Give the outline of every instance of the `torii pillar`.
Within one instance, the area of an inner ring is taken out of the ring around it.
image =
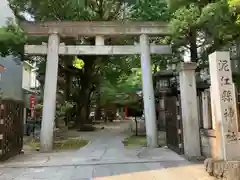
[[[147,142],[147,146],[153,148],[158,147],[157,125],[156,121],[155,100],[153,87],[152,70],[150,52],[149,38],[147,35],[143,34],[141,35],[140,36],[141,58],[141,62],[142,80],[143,97],[144,101],[144,106],[145,122],[146,130]]]
[[[58,69],[58,63],[59,59],[58,55],[60,40],[59,34],[53,33],[49,35],[47,54],[46,71],[45,75],[44,94],[43,106],[42,119],[41,129],[40,140],[40,151],[44,152],[51,151],[53,148],[53,137],[54,125],[56,106],[56,93],[57,89]]]

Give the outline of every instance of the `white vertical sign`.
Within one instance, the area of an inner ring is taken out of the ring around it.
[[[212,98],[213,100],[211,101],[213,110],[213,118],[215,118],[213,121],[218,128],[216,128],[216,134],[218,142],[217,146],[218,145],[220,149],[220,154],[218,157],[225,160],[235,160],[239,154],[239,146],[238,129],[236,97],[233,84],[232,77],[232,73],[229,52],[215,52],[209,56],[210,74],[211,78]]]

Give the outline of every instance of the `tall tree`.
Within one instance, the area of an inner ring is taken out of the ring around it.
[[[133,20],[142,21],[158,21],[168,23],[170,22],[172,15],[172,14],[169,10],[166,0],[151,0],[147,1],[143,0],[138,0],[131,8],[130,14],[130,18]],[[171,55],[152,55],[151,59],[153,64],[161,69],[165,69],[167,64],[171,61],[175,61],[175,59],[181,59],[178,55],[180,54],[174,50],[176,49],[173,49],[173,54]],[[157,37],[151,39],[151,42],[153,42],[157,44],[170,44],[170,38],[168,37]]]
[[[9,4],[18,20],[23,21],[28,21],[30,16],[35,22],[38,22],[52,20],[59,21],[68,20],[72,21],[85,20],[115,20],[123,17],[124,11],[123,13],[124,1],[120,0],[114,0],[110,1],[104,0],[96,0],[88,1],[84,4],[79,4],[80,0],[59,0],[61,1],[43,0],[38,1],[32,0],[9,0]],[[65,83],[69,86],[74,85],[74,88],[71,93],[71,99],[76,102],[77,125],[80,126],[88,121],[88,117],[89,107],[91,94],[95,91],[97,86],[99,86],[99,77],[101,69],[107,64],[108,58],[101,58],[93,56],[78,57],[83,60],[84,64],[81,70],[73,66],[72,67],[72,63],[66,64],[65,61],[66,61],[64,57],[60,59],[60,64],[63,74],[65,74]],[[67,44],[81,43],[74,39],[61,39]],[[94,44],[94,39],[90,38],[86,38],[82,41],[87,44]],[[41,66],[43,67],[45,66],[43,61]],[[42,68],[43,70],[42,74],[44,75],[44,68]],[[73,83],[69,83],[72,79]],[[71,78],[68,77],[70,73]],[[67,84],[66,79],[68,82]]]
[[[239,32],[239,28],[234,22],[234,18],[229,10],[227,1],[223,0],[208,1],[188,0],[180,0],[176,1],[170,0],[168,2],[170,9],[173,13],[173,16],[170,22],[170,26],[172,31],[173,36],[172,37],[174,45],[178,47],[184,47],[184,50],[188,49],[190,51],[191,61],[200,63],[207,62],[207,56],[214,51],[219,50],[225,47],[228,43],[232,41],[238,36]]]
[[[0,28],[0,56],[6,56],[11,54],[15,56],[18,56],[23,57],[23,46],[25,42],[26,38],[23,31],[12,21],[14,20],[9,19],[7,22],[5,27]]]

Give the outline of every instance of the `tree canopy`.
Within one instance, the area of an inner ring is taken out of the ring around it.
[[[0,28],[0,56],[6,56],[10,54],[17,55],[17,56],[22,55],[23,55],[23,51],[26,37],[25,39],[24,33],[10,18],[7,22],[5,27]]]
[[[223,0],[210,1],[185,0],[181,0],[177,1],[169,0],[169,7],[173,12],[173,16],[170,22],[170,25],[172,32],[173,43],[178,46],[184,47],[185,49],[189,49],[191,56],[191,60],[194,61],[206,62],[209,54],[216,50],[220,50],[230,42],[236,39],[239,35],[239,26],[235,24],[235,18],[232,14],[228,6],[227,1]]]
[[[210,1],[188,0],[130,0],[126,1],[118,0],[90,0],[86,1],[72,0],[60,0],[56,1],[50,0],[7,0],[16,17],[17,21],[30,21],[40,22],[49,20],[60,21],[66,20],[73,21],[78,21],[82,20],[91,21],[105,20],[140,21],[160,21],[168,23],[171,31],[171,35],[166,37],[160,37],[152,38],[151,41],[157,44],[171,44],[173,51],[172,55],[165,56],[157,55],[152,56],[153,68],[153,72],[160,69],[165,69],[168,63],[174,63],[183,60],[183,53],[189,50],[191,61],[197,62],[200,66],[204,66],[208,64],[208,55],[214,51],[218,50],[227,49],[238,42],[240,30],[239,19],[239,0],[216,0]],[[97,104],[97,106],[104,106],[104,104],[119,103],[127,102],[130,93],[139,90],[141,86],[140,61],[138,56],[121,57],[91,56],[80,56],[76,57],[61,57],[59,65],[60,67],[59,78],[64,79],[58,83],[59,92],[64,91],[64,101],[75,101],[74,109],[76,116],[77,122],[83,119],[85,123],[90,110],[89,104]],[[30,42],[36,44],[47,42],[47,38],[31,38],[26,36],[17,25],[8,24],[6,27],[0,29],[0,55],[4,56],[10,54],[23,55],[23,45]],[[111,38],[106,39],[106,44],[133,44],[136,38]],[[87,37],[80,39],[61,39],[67,44],[94,44],[94,39]],[[38,57],[39,74],[45,75],[45,57]],[[44,77],[42,83],[44,86]]]

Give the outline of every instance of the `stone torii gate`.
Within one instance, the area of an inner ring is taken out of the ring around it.
[[[40,24],[35,24],[25,23],[21,25],[27,34],[33,36],[47,36],[49,37],[47,45],[25,45],[25,53],[32,55],[47,55],[47,59],[44,92],[43,115],[41,133],[41,151],[48,151],[52,150],[53,140],[53,133],[56,103],[56,94],[58,71],[58,65],[59,55],[122,55],[141,54],[142,81],[144,100],[144,108],[147,139],[147,145],[150,147],[158,147],[157,136],[157,131],[155,109],[155,102],[152,78],[152,71],[150,54],[171,54],[171,48],[167,45],[149,45],[149,37],[154,35],[161,36],[168,35],[169,33],[167,25],[159,22],[130,22],[126,23],[120,22],[47,22]],[[104,37],[111,36],[120,36],[123,35],[139,36],[139,45],[133,45],[117,46],[119,45],[108,46],[104,45]],[[95,46],[81,45],[82,46],[70,45],[65,45],[60,43],[60,37],[78,37],[83,36],[95,37]]]

